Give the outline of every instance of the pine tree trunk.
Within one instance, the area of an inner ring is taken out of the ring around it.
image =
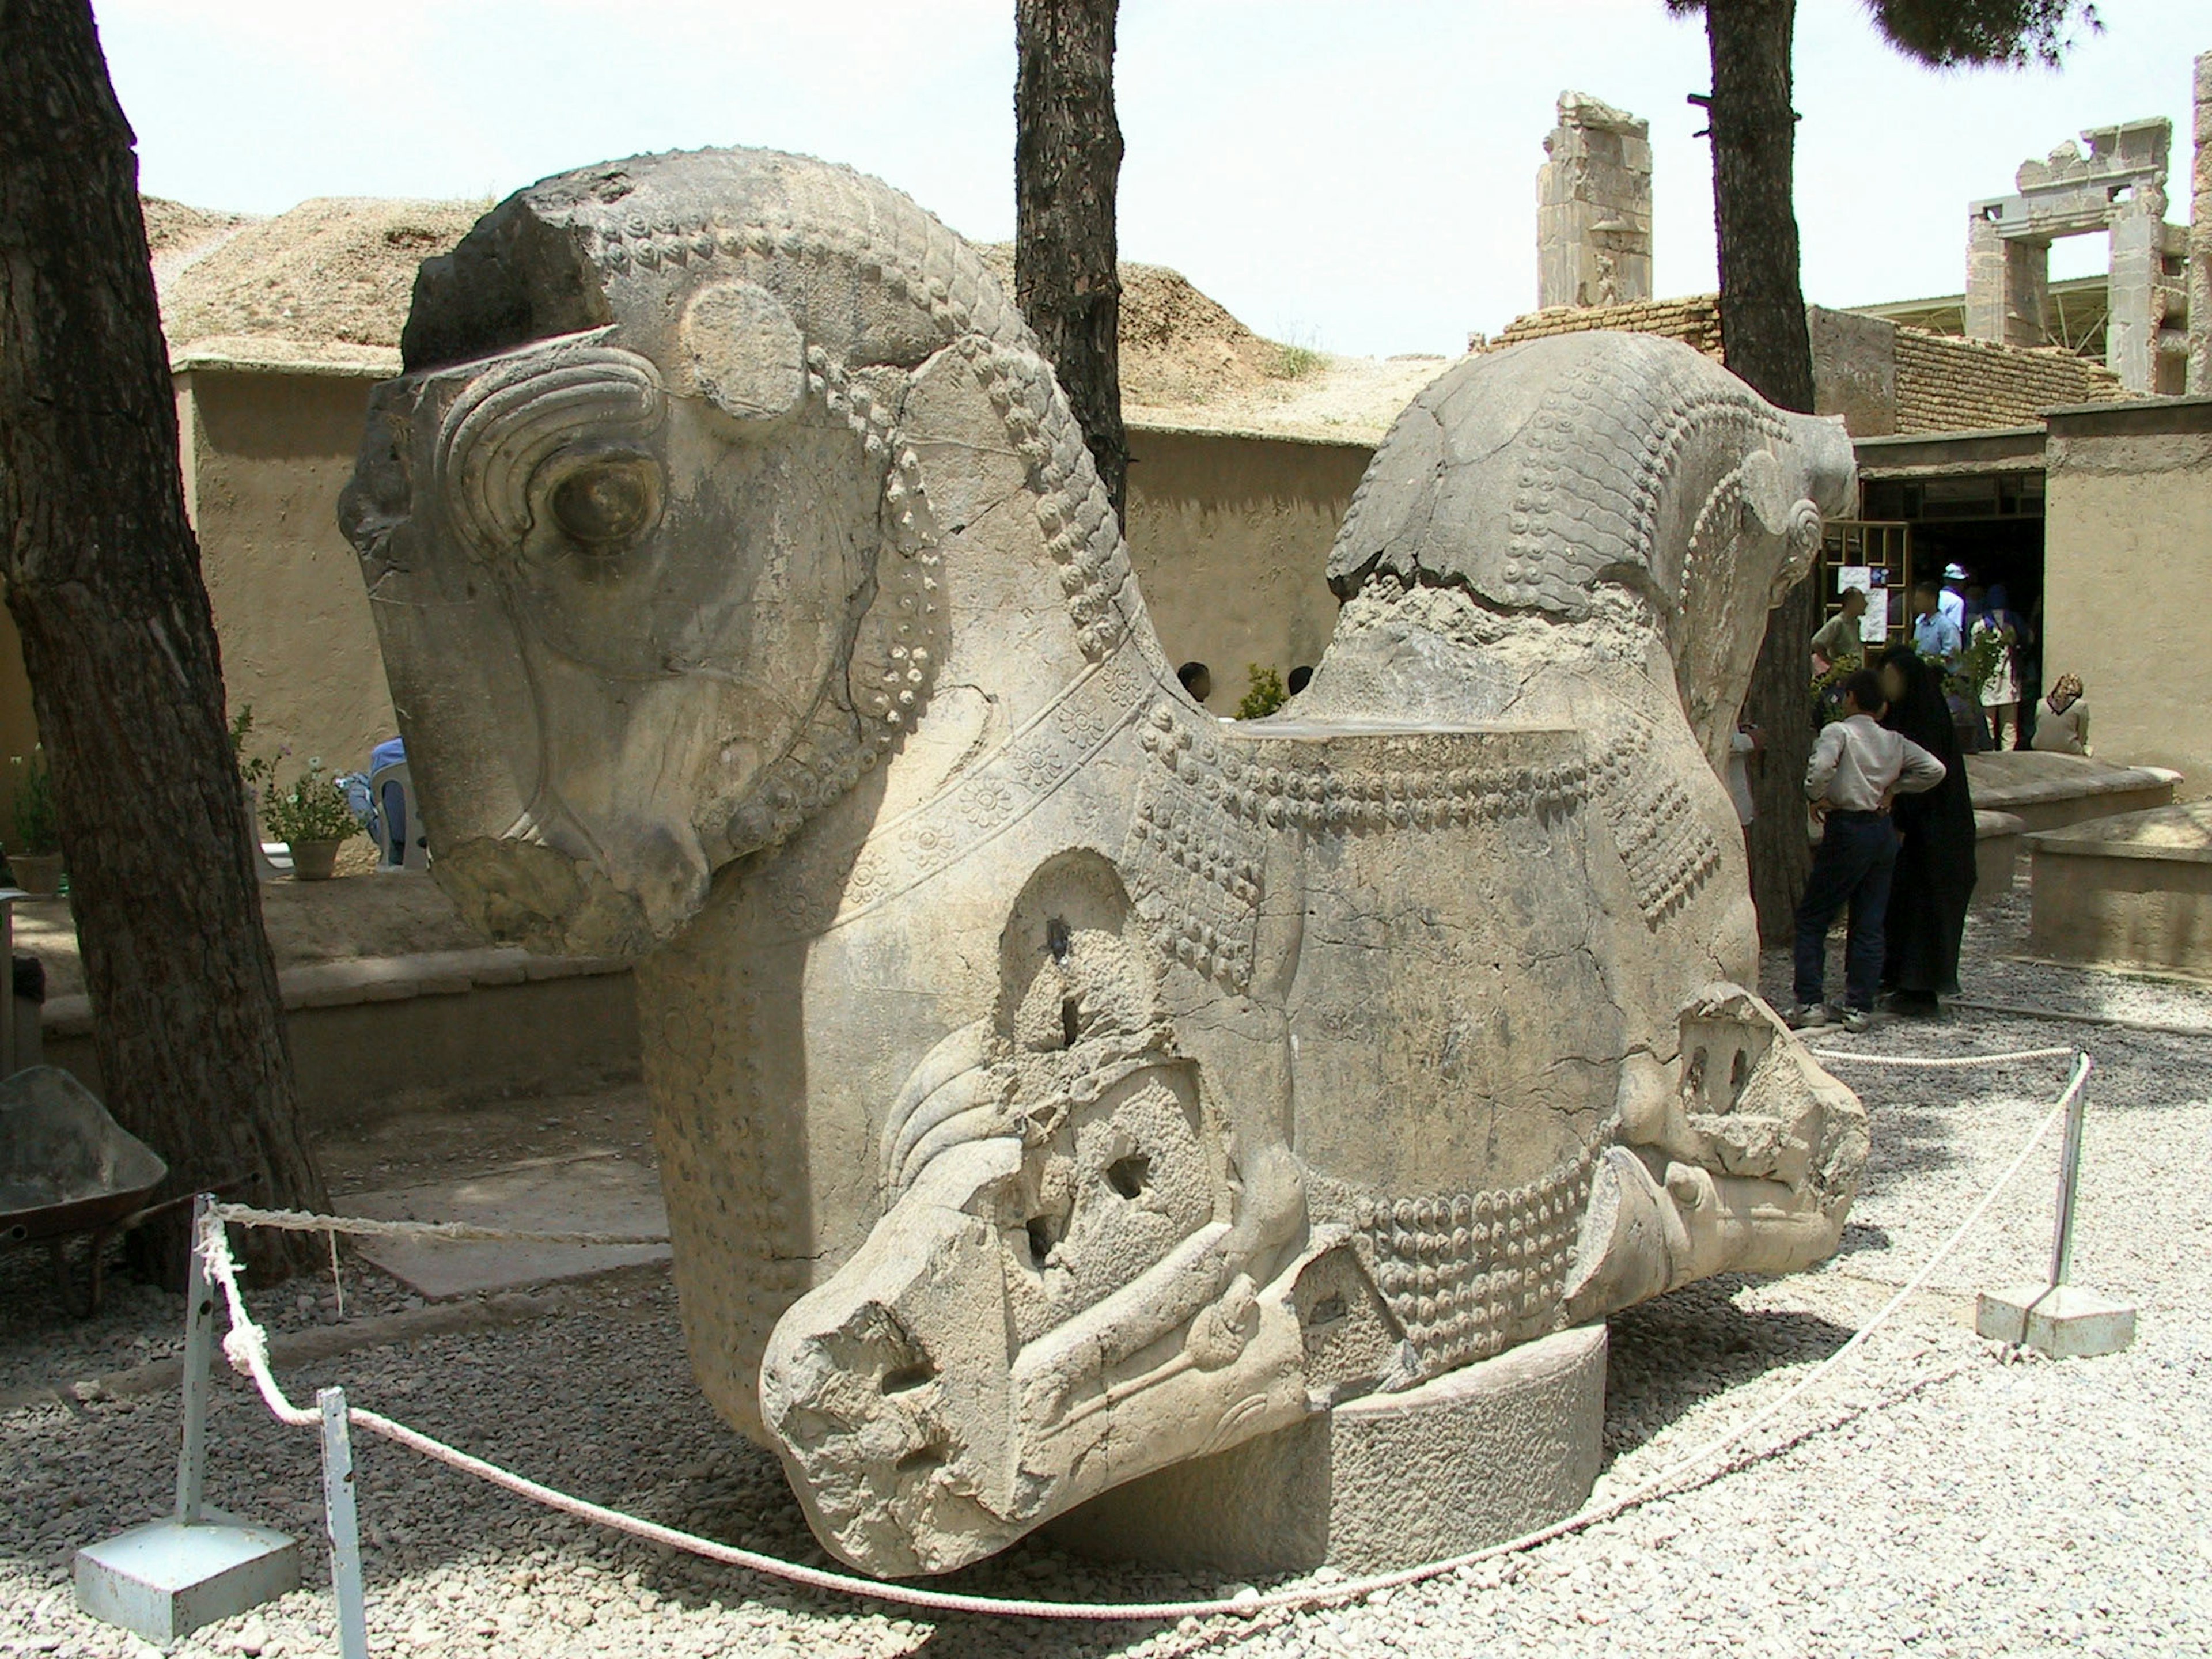
[[[1710,121],[1713,153],[1722,331],[1725,365],[1777,407],[1809,412],[1814,404],[1811,346],[1799,271],[1799,240],[1793,202],[1794,150],[1791,68],[1794,0],[1705,0],[1712,74]],[[1820,623],[1821,605],[1817,583],[1802,581],[1771,613],[1747,700],[1747,715],[1763,730],[1765,749],[1753,781],[1756,811],[1751,841],[1752,887],[1763,944],[1779,945],[1790,938],[1793,909],[1811,863],[1802,782],[1814,738],[1808,668],[1811,637]]]
[[[1117,515],[1122,517],[1127,455],[1118,375],[1119,301],[1116,198],[1123,145],[1115,112],[1113,78],[1117,0],[1017,0],[1016,300],[1056,373]]]
[[[0,79],[0,560],[56,793],[100,1068],[112,1115],[169,1162],[168,1194],[251,1178],[242,1190],[258,1202],[321,1206],[325,1198],[300,1123],[272,954],[264,934],[239,777],[228,741],[216,632],[182,495],[175,407],[138,201],[133,137],[113,94],[87,0],[0,0],[8,70]],[[187,1223],[182,1209],[137,1236],[139,1261],[169,1282],[181,1282]],[[314,1248],[304,1236],[259,1233],[243,1241],[264,1271],[307,1265]]]

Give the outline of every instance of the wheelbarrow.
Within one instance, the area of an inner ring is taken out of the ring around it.
[[[147,1200],[168,1175],[165,1160],[115,1122],[100,1102],[70,1073],[40,1065],[0,1081],[0,1241],[15,1243],[47,1242],[65,1305],[88,1315],[96,1311],[101,1300],[103,1257],[109,1241],[150,1213]],[[90,1235],[85,1296],[74,1293],[66,1241],[77,1235]]]

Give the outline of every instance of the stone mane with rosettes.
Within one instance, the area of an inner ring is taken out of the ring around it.
[[[1837,428],[1773,410],[1686,347],[1594,335],[1470,359],[1421,396],[1379,448],[1328,567],[1345,609],[1310,687],[1270,721],[1220,723],[1184,696],[1152,632],[1115,520],[1052,373],[975,254],[901,195],[841,167],[765,152],[699,152],[586,168],[518,194],[420,278],[402,380],[379,389],[344,519],[362,556],[441,881],[486,932],[542,948],[631,955],[692,1363],[717,1409],[778,1452],[824,1545],[873,1572],[947,1571],[1039,1527],[1213,1510],[1146,1494],[1218,1454],[1346,1538],[1396,1500],[1277,1449],[1397,1402],[1520,1393],[1523,1352],[1570,1352],[1601,1378],[1604,1314],[1715,1271],[1786,1271],[1832,1250],[1864,1152],[1863,1114],[1747,991],[1756,955],[1735,818],[1710,759],[1774,599],[1802,568],[1850,475]],[[1443,1464],[1466,1483],[1490,1462],[1472,1438]],[[1446,1509],[1502,1521],[1464,1485]],[[1260,1553],[1313,1565],[1286,1533]],[[1574,1460],[1529,1478],[1565,1493]]]

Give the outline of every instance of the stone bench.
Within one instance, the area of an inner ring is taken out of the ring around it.
[[[2198,801],[2097,819],[2027,836],[2033,860],[2030,951],[2039,957],[2067,963],[2172,972],[2212,980],[2212,801]]]
[[[542,957],[519,949],[488,947],[302,963],[279,971],[300,1101],[312,1128],[348,1121],[395,1097],[480,1097],[507,1092],[567,1092],[636,1077],[641,1061],[632,977],[626,963]],[[46,1060],[71,1071],[97,1093],[101,1091],[88,997],[70,993],[45,1004],[41,1036]]]
[[[2087,820],[2170,805],[2181,774],[2165,768],[2124,766],[2090,757],[2029,751],[1999,751],[1967,756],[1965,761],[1975,808],[2016,816],[2029,832],[2055,830]]]
[[[1991,904],[2010,895],[2013,890],[2027,828],[2021,817],[2011,812],[1978,809],[1974,813],[1976,830],[1976,883],[1972,901],[1974,905]]]

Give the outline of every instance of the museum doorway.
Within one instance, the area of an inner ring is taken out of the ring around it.
[[[1892,622],[1909,619],[1911,584],[1936,579],[1954,566],[2023,621],[2017,655],[2024,718],[2040,693],[2045,582],[2045,474],[2039,467],[1868,478],[1861,485],[1864,519],[1901,526],[1905,546],[1904,591],[1892,604],[1905,614]]]

